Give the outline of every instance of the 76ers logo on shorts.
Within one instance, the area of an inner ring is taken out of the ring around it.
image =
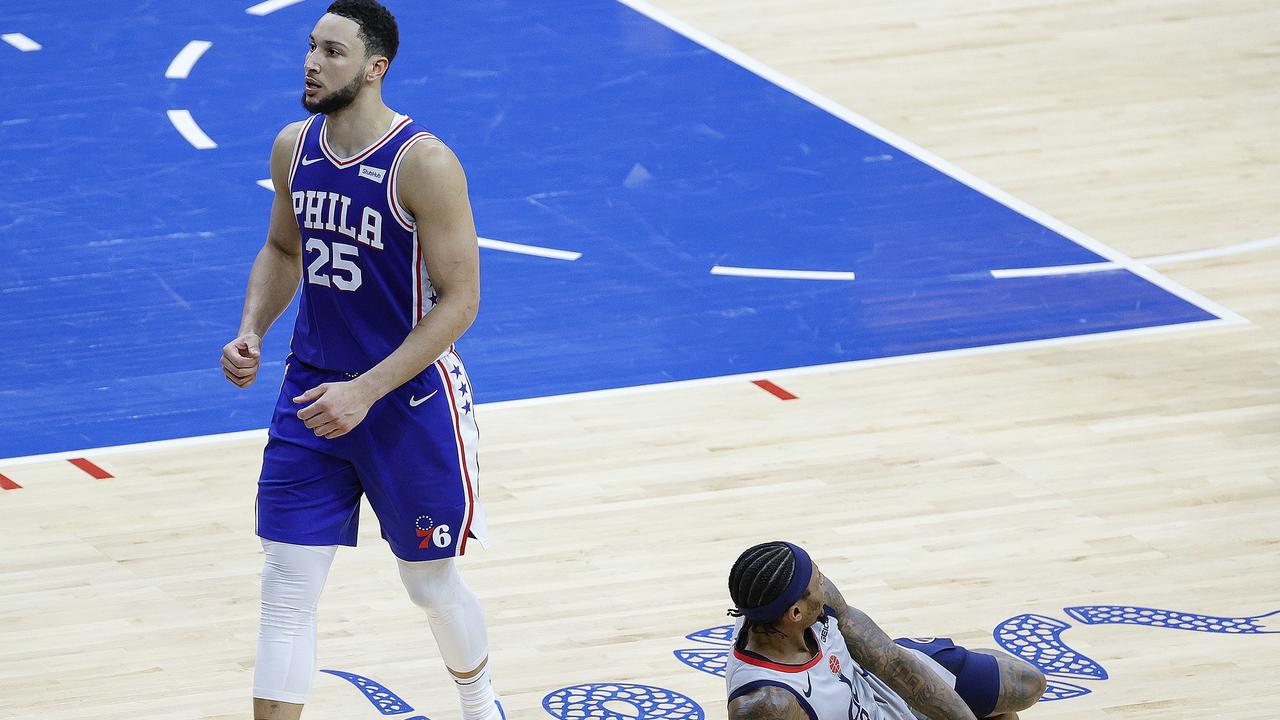
[[[829,658],[829,666],[832,673],[837,675],[840,673],[841,667],[840,661],[838,657],[832,654]]]
[[[433,544],[439,548],[446,548],[452,543],[449,525],[435,525],[431,517],[426,515],[420,515],[416,520],[416,536],[422,539],[419,545],[419,549],[429,549],[429,544]]]

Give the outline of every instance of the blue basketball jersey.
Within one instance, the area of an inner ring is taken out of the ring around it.
[[[305,122],[294,149],[289,179],[292,204],[302,239],[303,271],[300,306],[291,343],[291,351],[300,361],[317,368],[346,372],[365,372],[390,354],[434,305],[436,299],[421,255],[415,221],[400,203],[396,191],[397,168],[413,144],[434,136],[406,116],[397,114],[386,132],[369,147],[349,158],[340,158],[327,143],[324,115],[314,115]]]

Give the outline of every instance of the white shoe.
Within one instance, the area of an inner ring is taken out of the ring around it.
[[[504,708],[500,699],[495,699],[494,706],[490,712],[480,718],[477,718],[473,720],[507,720]]]

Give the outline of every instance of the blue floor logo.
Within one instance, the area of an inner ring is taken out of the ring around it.
[[[1038,667],[1048,678],[1048,687],[1040,702],[1068,699],[1091,693],[1091,689],[1066,680],[1102,681],[1110,678],[1107,670],[1097,661],[1071,648],[1063,639],[1064,632],[1073,626],[1070,622],[1043,615],[1027,613],[1004,620],[993,631],[994,638],[1006,651]],[[1083,625],[1138,625],[1178,630],[1227,634],[1259,634],[1280,632],[1280,617],[1269,623],[1267,619],[1279,615],[1280,611],[1245,617],[1225,617],[1143,607],[1116,605],[1069,606],[1063,610],[1071,618]],[[704,646],[676,649],[673,654],[681,662],[699,671],[721,677],[725,676],[727,655],[730,648],[733,626],[724,625],[703,629],[687,635],[686,639]]]
[[[704,711],[697,702],[678,692],[655,686],[625,683],[587,683],[562,688],[548,694],[543,699],[543,708],[557,720],[705,720]],[[382,716],[404,715],[414,712],[414,708],[392,691],[374,680],[354,673],[327,669],[320,671],[348,681],[359,690]],[[418,714],[398,720],[431,720],[424,715]],[[499,709],[504,720],[507,716],[499,703]]]

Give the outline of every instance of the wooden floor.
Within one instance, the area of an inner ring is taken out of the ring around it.
[[[522,407],[481,408],[483,492],[497,546],[462,561],[488,612],[496,677],[514,718],[548,718],[540,704],[547,691],[583,682],[625,681],[661,686],[690,695],[714,718],[723,717],[723,681],[680,665],[672,656],[687,632],[724,623],[726,569],[742,548],[761,539],[786,538],[805,544],[847,597],[896,635],[945,635],[988,647],[995,624],[1026,611],[1064,618],[1062,607],[1123,603],[1239,617],[1280,608],[1280,248],[1162,267],[1173,279],[1247,317],[1248,325],[774,378],[800,399],[785,403],[745,382]],[[1113,247],[1139,259],[1280,235],[1280,6],[1272,0],[905,2],[659,0],[662,9]],[[0,494],[0,718],[248,718],[260,556],[252,512],[261,441],[250,438],[178,450],[122,453],[95,459],[115,479],[95,481],[62,461],[0,468],[24,489]],[[1088,696],[1040,705],[1026,718],[1277,718],[1280,635],[1231,636],[1136,627],[1073,627],[1066,638],[1111,672]],[[434,720],[457,717],[456,702],[420,613],[403,597],[391,558],[369,517],[358,549],[340,552],[321,607],[321,665],[374,677]],[[305,717],[321,720],[379,717],[348,683],[322,674]]]

